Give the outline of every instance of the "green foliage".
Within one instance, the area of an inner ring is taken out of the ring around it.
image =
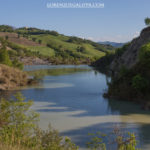
[[[150,26],[150,18],[146,17],[148,18],[145,18],[145,24],[148,26]]]
[[[107,135],[105,134],[103,134],[99,132],[95,134],[90,134],[92,137],[91,141],[87,143],[88,148],[90,148],[92,150],[105,150],[107,149],[107,145],[112,146],[113,148],[113,144],[116,148],[116,150],[140,150],[137,147],[137,141],[134,133],[127,132],[125,133],[122,132],[118,129],[114,129],[113,132]]]
[[[77,150],[78,148],[68,137],[64,138],[60,136],[57,130],[54,130],[50,125],[47,130],[41,130],[37,125],[37,123],[39,119],[39,114],[35,112],[30,109],[33,103],[30,99],[30,101],[25,101],[25,98],[19,93],[17,93],[14,97],[13,99],[9,100],[2,98],[0,102],[0,148],[1,146],[3,150],[5,146],[10,148],[7,149],[12,150],[20,149],[27,150]],[[90,134],[92,137],[91,141],[87,144],[88,148],[95,150],[101,149],[102,150],[106,150],[107,141],[111,139],[112,140],[112,144],[116,144],[117,150],[139,150],[135,147],[137,147],[137,143],[135,135],[133,133],[129,133],[125,134],[121,132],[117,129],[116,129],[109,135],[103,134],[99,132],[95,134]],[[12,148],[15,147],[14,149]]]
[[[70,37],[67,42],[80,44],[84,42],[85,42],[84,39],[79,38],[75,37]]]
[[[9,66],[12,66],[12,63],[9,57],[8,53],[6,49],[0,49],[0,62],[1,64],[5,64]]]
[[[20,62],[16,59],[15,59],[12,61],[13,67],[18,68],[18,69],[23,70],[24,67],[23,63]]]
[[[32,28],[22,27],[24,28],[19,28],[14,31],[20,34],[32,35],[36,35],[49,34],[56,36],[60,35],[59,34],[59,33],[55,31],[43,30],[36,28]]]
[[[14,29],[11,31],[18,34],[18,38],[21,36],[37,42],[40,44],[42,43],[42,45],[33,46],[27,45],[21,45],[7,41],[7,46],[11,48],[16,51],[17,51],[17,56],[22,56],[20,57],[29,56],[35,56],[46,59],[53,60],[50,62],[53,62],[59,64],[76,64],[87,63],[89,64],[90,62],[100,58],[100,57],[104,56],[106,51],[114,49],[113,47],[108,46],[99,44],[92,41],[76,37],[70,37],[62,35],[55,31],[43,30],[35,28],[32,28],[24,27],[22,28]],[[2,26],[1,28],[3,32],[3,29],[7,26]],[[10,54],[15,55],[15,52]],[[60,58],[60,60],[57,59]],[[19,43],[19,38],[18,41]]]
[[[0,25],[0,31],[3,32],[13,32],[14,31],[13,27],[6,25]]]
[[[59,34],[59,33],[55,31],[51,31],[49,32],[51,35],[58,36]]]
[[[35,43],[36,39],[37,38],[32,38],[32,42],[33,40]]]
[[[122,48],[118,48],[115,52],[116,57],[121,56],[127,49],[130,45],[130,43],[125,44]]]
[[[7,42],[7,44],[3,42],[2,43],[3,47],[4,48],[0,49],[0,63],[3,64],[13,67],[17,68],[21,70],[23,70],[23,66],[24,67],[22,63],[17,60],[17,58],[16,58],[12,61],[11,62],[10,56],[15,57],[17,53],[16,53],[13,51],[12,50],[8,51],[6,50],[6,46],[4,46],[8,44]]]
[[[139,75],[134,76],[132,79],[132,87],[137,90],[140,91],[142,91],[146,89],[147,87],[148,89],[148,84],[149,84],[148,80],[143,77],[142,76],[138,74]]]
[[[7,41],[9,37],[6,35],[5,38]]]
[[[41,44],[42,42],[42,40],[38,40],[38,43]]]
[[[1,109],[0,118],[2,118],[0,122],[1,122],[0,137],[0,142],[6,144],[11,145],[20,144],[24,145],[26,144],[28,145],[29,140],[31,140],[32,131],[35,127],[36,124],[35,123],[37,120],[37,114],[31,111],[29,111],[30,106],[32,105],[32,101],[24,102],[25,98],[20,94],[19,93],[15,95],[15,101],[13,100],[8,101],[4,99],[1,99],[0,107]]]
[[[17,147],[22,149],[35,150],[77,150],[78,148],[76,145],[71,142],[69,138],[63,139],[59,134],[59,133],[50,126],[49,126],[48,130],[45,131],[40,129],[37,125],[37,121],[39,120],[39,114],[36,113],[30,109],[33,103],[32,101],[25,101],[25,98],[19,93],[17,93],[14,98],[13,100],[7,100],[2,98],[0,102],[0,145],[4,145],[9,147],[9,150],[13,147]]]
[[[123,76],[122,77],[126,75],[129,71],[126,66],[121,66],[119,74],[121,75],[119,76]]]
[[[150,63],[150,43],[143,45],[140,50],[139,53],[139,60],[143,63]]]
[[[86,53],[86,48],[83,46],[79,47],[77,47],[77,52]]]
[[[20,38],[20,34],[17,35],[18,39]]]
[[[102,150],[106,150],[106,146],[104,142],[103,143],[103,139],[107,136],[106,135],[99,132],[95,133],[97,134],[90,134],[88,135],[92,136],[91,141],[87,143],[87,147],[92,150],[98,150],[98,149]]]

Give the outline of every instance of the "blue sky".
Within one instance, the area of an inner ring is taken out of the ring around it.
[[[77,36],[91,39],[95,41],[105,41],[110,40],[108,41],[125,42],[131,40],[133,37],[138,36],[139,32],[145,27],[144,18],[150,16],[150,0],[62,0],[61,2],[96,2],[105,3],[105,8],[93,9],[51,9],[46,7],[46,4],[52,2],[58,2],[61,0],[4,0],[0,0],[0,24],[6,24],[11,25],[17,27],[27,26],[28,27],[36,27],[44,29],[55,30],[63,34],[68,35]]]

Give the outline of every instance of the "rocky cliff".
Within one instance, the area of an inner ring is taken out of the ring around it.
[[[146,27],[148,28],[143,29],[139,37],[135,39],[132,40],[132,41],[124,52],[121,56],[115,57],[115,58],[112,62],[110,66],[110,70],[115,71],[115,72],[119,71],[122,66],[124,66],[129,69],[136,65],[138,61],[139,60],[138,55],[141,47],[145,44],[149,42],[150,42],[150,27]]]

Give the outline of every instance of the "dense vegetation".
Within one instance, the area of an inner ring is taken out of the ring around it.
[[[10,26],[5,25],[1,25],[0,28],[0,36],[7,41],[8,45],[12,48],[11,53],[13,55],[18,55],[22,57],[27,56],[35,56],[40,57],[40,58],[49,60],[52,63],[60,64],[61,63],[67,64],[72,63],[70,64],[76,63],[74,64],[83,63],[89,63],[96,60],[101,57],[104,56],[107,51],[115,49],[112,46],[99,44],[92,41],[75,37],[71,37],[62,35],[55,31],[43,30],[35,28],[29,28],[25,27],[16,29]]]
[[[25,101],[25,98],[19,93],[17,93],[12,100],[7,100],[3,98],[1,99],[0,104],[0,149],[7,150],[18,150],[20,149],[27,150],[77,150],[78,148],[75,144],[74,145],[68,137],[64,138],[59,135],[58,131],[54,130],[50,125],[47,131],[42,130],[38,127],[37,123],[39,119],[39,114],[38,114],[30,109],[33,103],[32,101]],[[135,135],[130,133],[129,132],[127,136],[122,136],[121,132],[117,129],[116,131],[116,128],[113,132],[114,136],[113,135],[112,141],[116,146],[116,150],[136,150],[137,143]],[[92,150],[96,150],[100,149],[102,150],[106,150],[106,143],[102,141],[104,140],[103,139],[109,136],[99,133],[97,134],[90,134],[92,137],[91,141],[87,144],[90,149]]]
[[[131,100],[140,101],[145,101],[145,109],[147,109],[150,107],[149,102],[150,92],[149,94],[150,88],[150,69],[149,71],[150,65],[150,43],[148,43],[144,45],[140,49],[138,57],[139,59],[138,63],[133,67],[130,69],[128,69],[124,66],[122,66],[118,75],[117,76],[117,77],[112,78],[112,82],[110,83],[108,92],[108,96],[120,98],[119,99]]]
[[[94,65],[94,66],[99,68],[102,72],[104,69],[104,71],[110,75],[111,75],[112,79],[110,83],[109,84],[108,92],[104,94],[104,96],[113,98],[121,100],[125,100],[136,101],[142,102],[143,108],[146,109],[150,109],[150,100],[149,102],[150,95],[149,90],[150,92],[150,69],[149,71],[150,65],[150,44],[148,40],[149,36],[148,37],[149,27],[142,31],[141,36],[138,38],[129,43],[124,45],[123,47],[118,49],[114,52],[108,53],[103,57],[99,60],[92,64]],[[124,58],[125,56],[128,57],[128,55],[136,56],[135,57],[134,61],[138,61],[135,63],[133,61],[131,62],[135,64],[132,67],[128,67],[124,62],[124,61],[128,60],[128,64],[130,64],[130,62],[129,58]],[[135,47],[137,48],[133,51],[131,50]],[[144,39],[142,42],[139,40],[143,38]],[[126,50],[128,50],[128,53],[125,54]],[[147,21],[148,24],[148,18],[146,21]]]
[[[12,52],[7,50],[6,47],[7,45],[8,47],[8,43],[4,40],[1,38],[0,39],[1,44],[0,55],[0,63],[3,64],[7,65],[11,67],[19,68],[21,71],[23,68],[23,64],[18,61],[17,57],[13,57],[11,61],[10,57],[14,55],[13,54]]]
[[[148,26],[150,26],[150,18],[147,17],[145,20],[145,24]]]
[[[31,104],[32,106],[32,101],[24,102],[25,98],[20,94],[18,92],[13,100],[9,100],[1,99],[0,106],[0,148],[6,150],[16,150],[18,149],[29,150],[75,150],[78,148],[67,138],[63,139],[56,130],[53,129],[49,126],[48,130],[46,131],[41,130],[37,125],[38,118],[38,114],[34,112],[30,109]]]

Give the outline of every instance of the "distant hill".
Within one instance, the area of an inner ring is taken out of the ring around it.
[[[7,46],[11,51],[11,55],[22,56],[20,57],[31,56],[35,56],[43,59],[43,58],[48,60],[52,63],[61,64],[68,64],[89,63],[104,56],[105,56],[106,52],[112,50],[114,50],[114,47],[107,45],[99,44],[95,42],[88,40],[72,36],[67,36],[60,34],[56,31],[44,30],[36,28],[30,28],[24,27],[20,28],[16,28],[6,25],[0,25],[0,40],[4,39],[6,44],[7,42]]]
[[[125,43],[120,43],[114,42],[107,41],[103,42],[98,42],[99,44],[110,45],[116,48],[118,48],[122,47]]]

